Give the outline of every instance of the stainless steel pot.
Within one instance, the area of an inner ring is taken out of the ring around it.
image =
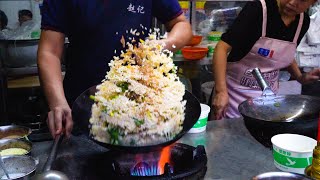
[[[263,91],[262,96],[255,98],[250,98],[239,105],[238,109],[244,118],[245,124],[252,136],[256,138],[259,142],[268,147],[271,147],[271,137],[277,134],[284,133],[291,133],[305,135],[314,138],[317,136],[317,127],[318,115],[320,111],[320,98],[316,97],[301,95],[284,95],[278,96],[273,93],[261,74],[259,69],[255,68],[253,73]]]
[[[39,40],[1,40],[0,43],[0,48],[4,65],[7,67],[15,68],[19,67],[36,66],[37,62],[37,54],[38,44]]]
[[[20,148],[26,150],[26,154],[29,154],[32,148],[32,143],[30,141],[23,139],[3,139],[1,140],[0,141],[0,151],[7,149],[14,148]],[[15,154],[18,155],[26,155],[24,154]],[[14,154],[9,154],[12,155]]]
[[[6,68],[12,68],[33,67],[37,67],[37,55],[38,45],[40,40],[38,39],[22,39],[20,40],[0,40],[0,59]],[[67,49],[69,43],[67,39],[66,38],[64,48]],[[65,60],[65,50],[62,56],[62,62],[66,61]]]
[[[0,126],[0,139],[23,139],[28,137],[32,132],[32,130],[30,128],[22,126],[14,125],[9,125],[5,126]]]
[[[39,161],[34,158],[30,156],[24,155],[20,155],[16,156],[2,156],[2,159],[5,167],[8,172],[10,179],[15,180],[25,180],[29,179],[35,174],[36,168],[39,162]],[[5,174],[3,170],[1,168],[0,171],[0,178],[3,179],[7,179]]]
[[[263,173],[256,176],[251,179],[254,180],[312,180],[306,176],[299,174],[292,173],[286,172],[266,172],[268,173]]]

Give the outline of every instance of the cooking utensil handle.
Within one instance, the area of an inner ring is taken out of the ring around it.
[[[252,71],[252,73],[257,81],[261,89],[264,90],[268,88],[270,88],[268,84],[262,75],[260,69],[256,67],[256,69],[255,67]]]
[[[61,140],[62,142],[63,136],[64,135],[57,135],[55,138],[51,151],[45,164],[43,169],[44,173],[45,171],[49,171],[51,168],[51,166],[56,157],[57,153],[58,145],[59,147]]]
[[[256,69],[255,67],[252,71],[253,76],[254,76],[263,92],[263,95],[274,95],[274,94],[270,87],[262,75],[260,69],[256,67]]]

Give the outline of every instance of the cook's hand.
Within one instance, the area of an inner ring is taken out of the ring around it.
[[[73,126],[72,116],[71,114],[71,110],[68,104],[65,104],[57,106],[51,110],[48,114],[47,123],[49,127],[52,137],[54,138],[58,135],[62,133],[66,135],[67,139],[68,138],[70,137]]]
[[[216,93],[212,98],[213,98],[212,101],[213,117],[216,121],[217,120],[221,119],[226,112],[227,106],[228,108],[229,99],[228,92],[218,92],[220,93]]]
[[[315,69],[309,72],[302,74],[297,80],[302,84],[306,84],[314,82],[320,79],[320,68],[316,69]]]

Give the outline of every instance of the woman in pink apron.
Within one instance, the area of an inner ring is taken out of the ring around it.
[[[248,2],[239,15],[230,29],[222,36],[221,41],[217,44],[213,60],[213,67],[215,86],[211,102],[213,110],[211,119],[232,118],[240,117],[237,106],[248,98],[260,96],[262,92],[251,72],[253,68],[259,67],[262,73],[274,92],[277,92],[278,88],[279,70],[283,68],[287,68],[291,75],[301,83],[308,83],[319,79],[320,75],[320,68],[305,74],[301,73],[294,59],[297,44],[306,32],[309,27],[310,20],[308,15],[303,13],[317,0],[260,0],[260,2]]]

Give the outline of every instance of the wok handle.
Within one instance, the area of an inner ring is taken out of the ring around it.
[[[51,166],[56,157],[57,153],[58,145],[59,147],[61,140],[62,142],[63,136],[64,135],[57,135],[55,138],[51,151],[45,164],[43,170],[43,172],[51,170]]]
[[[260,69],[256,67],[256,69],[255,67],[252,71],[253,76],[254,76],[263,92],[262,94],[265,95],[274,95],[274,94],[270,87],[262,75]]]

